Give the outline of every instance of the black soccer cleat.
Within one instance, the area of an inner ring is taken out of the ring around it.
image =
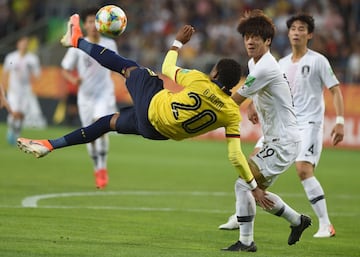
[[[257,248],[254,242],[253,242],[248,246],[243,244],[239,241],[236,242],[236,243],[226,248],[223,248],[220,250],[225,251],[237,251],[252,252],[256,252],[257,250]]]
[[[292,245],[296,243],[300,238],[304,230],[309,227],[312,223],[311,218],[305,215],[301,215],[301,223],[297,226],[290,226],[291,230],[291,232],[288,239],[288,245]]]

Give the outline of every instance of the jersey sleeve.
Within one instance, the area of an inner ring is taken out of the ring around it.
[[[245,81],[244,85],[240,87],[236,92],[245,97],[250,97],[252,96],[258,91],[262,88],[266,86],[271,79],[272,75],[270,69],[269,71],[261,68],[256,68],[251,72],[250,72]]]
[[[39,77],[41,73],[41,70],[40,61],[37,55],[32,55],[32,64],[31,71],[33,76],[35,77]]]
[[[243,153],[241,149],[241,146],[240,137],[227,137],[228,151],[228,157],[230,161],[237,171],[240,177],[246,181],[248,183],[250,183],[254,178],[254,177],[251,171],[246,158]]]
[[[180,69],[180,68],[176,66],[177,59],[178,55],[178,52],[174,50],[169,50],[166,55],[163,62],[162,67],[162,73],[174,81],[176,81],[176,74],[178,69]]]
[[[338,84],[339,84],[339,82],[335,75],[329,62],[328,59],[323,56],[321,56],[319,63],[318,61],[319,68],[319,72],[321,80],[326,87],[329,88],[330,88]]]

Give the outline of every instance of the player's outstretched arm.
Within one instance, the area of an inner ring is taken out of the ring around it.
[[[190,25],[185,25],[177,32],[175,40],[173,44],[170,49],[170,50],[174,50],[176,51],[179,49],[190,40],[192,36],[195,31],[194,27],[193,27]]]
[[[177,71],[179,68],[176,64],[178,55],[178,50],[191,39],[191,37],[195,31],[195,29],[190,25],[184,25],[177,33],[176,37],[165,58],[162,65],[162,73],[172,79],[175,80],[175,76]]]
[[[335,109],[337,118],[336,119],[336,123],[331,132],[332,141],[333,145],[336,145],[342,141],[344,137],[344,106],[342,93],[339,86],[338,85],[331,88],[330,87],[330,91],[332,94],[333,98],[333,102]]]

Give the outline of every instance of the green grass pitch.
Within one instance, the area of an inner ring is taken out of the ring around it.
[[[238,231],[221,231],[216,228],[234,212],[234,182],[237,174],[228,161],[225,142],[187,140],[180,142],[171,141],[157,142],[133,136],[110,135],[110,151],[108,162],[110,182],[107,188],[101,191],[95,189],[91,162],[84,145],[57,150],[45,158],[39,159],[21,152],[15,147],[8,146],[5,140],[6,129],[4,124],[0,124],[0,257],[68,257],[96,256],[157,257],[166,256],[177,257],[194,256],[198,257],[213,256],[303,257],[360,256],[360,194],[359,151],[351,150],[325,149],[316,173],[326,192],[329,213],[337,233],[336,237],[328,239],[316,239],[311,236],[317,231],[318,222],[307,200],[293,167],[280,177],[271,190],[277,193],[294,208],[313,217],[313,226],[304,232],[300,242],[292,246],[286,245],[290,228],[284,220],[270,215],[258,208],[255,224],[255,240],[258,247],[258,253],[237,253],[221,252],[220,248],[228,246],[238,240]],[[70,128],[51,128],[44,130],[25,129],[22,136],[37,138],[54,138],[70,132]],[[253,144],[242,144],[246,156],[252,151]],[[21,204],[24,199],[37,206],[26,208]]]

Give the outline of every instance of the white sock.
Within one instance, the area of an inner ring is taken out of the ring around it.
[[[256,205],[255,200],[251,193],[246,184],[242,179],[238,179],[235,185],[236,203],[236,215],[238,219],[240,230],[239,241],[245,245],[249,246],[254,240],[254,220],[256,212]]]
[[[15,135],[15,138],[17,138],[20,134],[22,127],[22,120],[20,119],[15,119],[12,115],[8,115],[7,119],[8,129],[9,131]]]
[[[300,224],[301,222],[301,218],[300,220],[301,215],[289,206],[277,195],[268,191],[267,192],[267,198],[271,200],[275,203],[274,207],[270,210],[265,210],[268,212],[277,216],[282,217],[288,221],[291,225],[296,226]]]
[[[97,160],[97,166],[96,164],[97,170],[108,168],[107,167],[107,157],[109,146],[109,140],[107,135],[105,135],[95,140],[96,152]]]
[[[310,202],[313,209],[319,220],[319,225],[326,225],[331,224],[328,215],[326,201],[324,196],[324,192],[319,181],[315,178],[317,177],[313,176],[302,181],[303,186],[306,194]]]
[[[94,171],[95,172],[97,171],[98,161],[98,157],[96,151],[96,147],[94,143],[95,142],[90,142],[92,143],[87,143],[86,146],[87,150],[89,155],[93,161],[93,165]]]

